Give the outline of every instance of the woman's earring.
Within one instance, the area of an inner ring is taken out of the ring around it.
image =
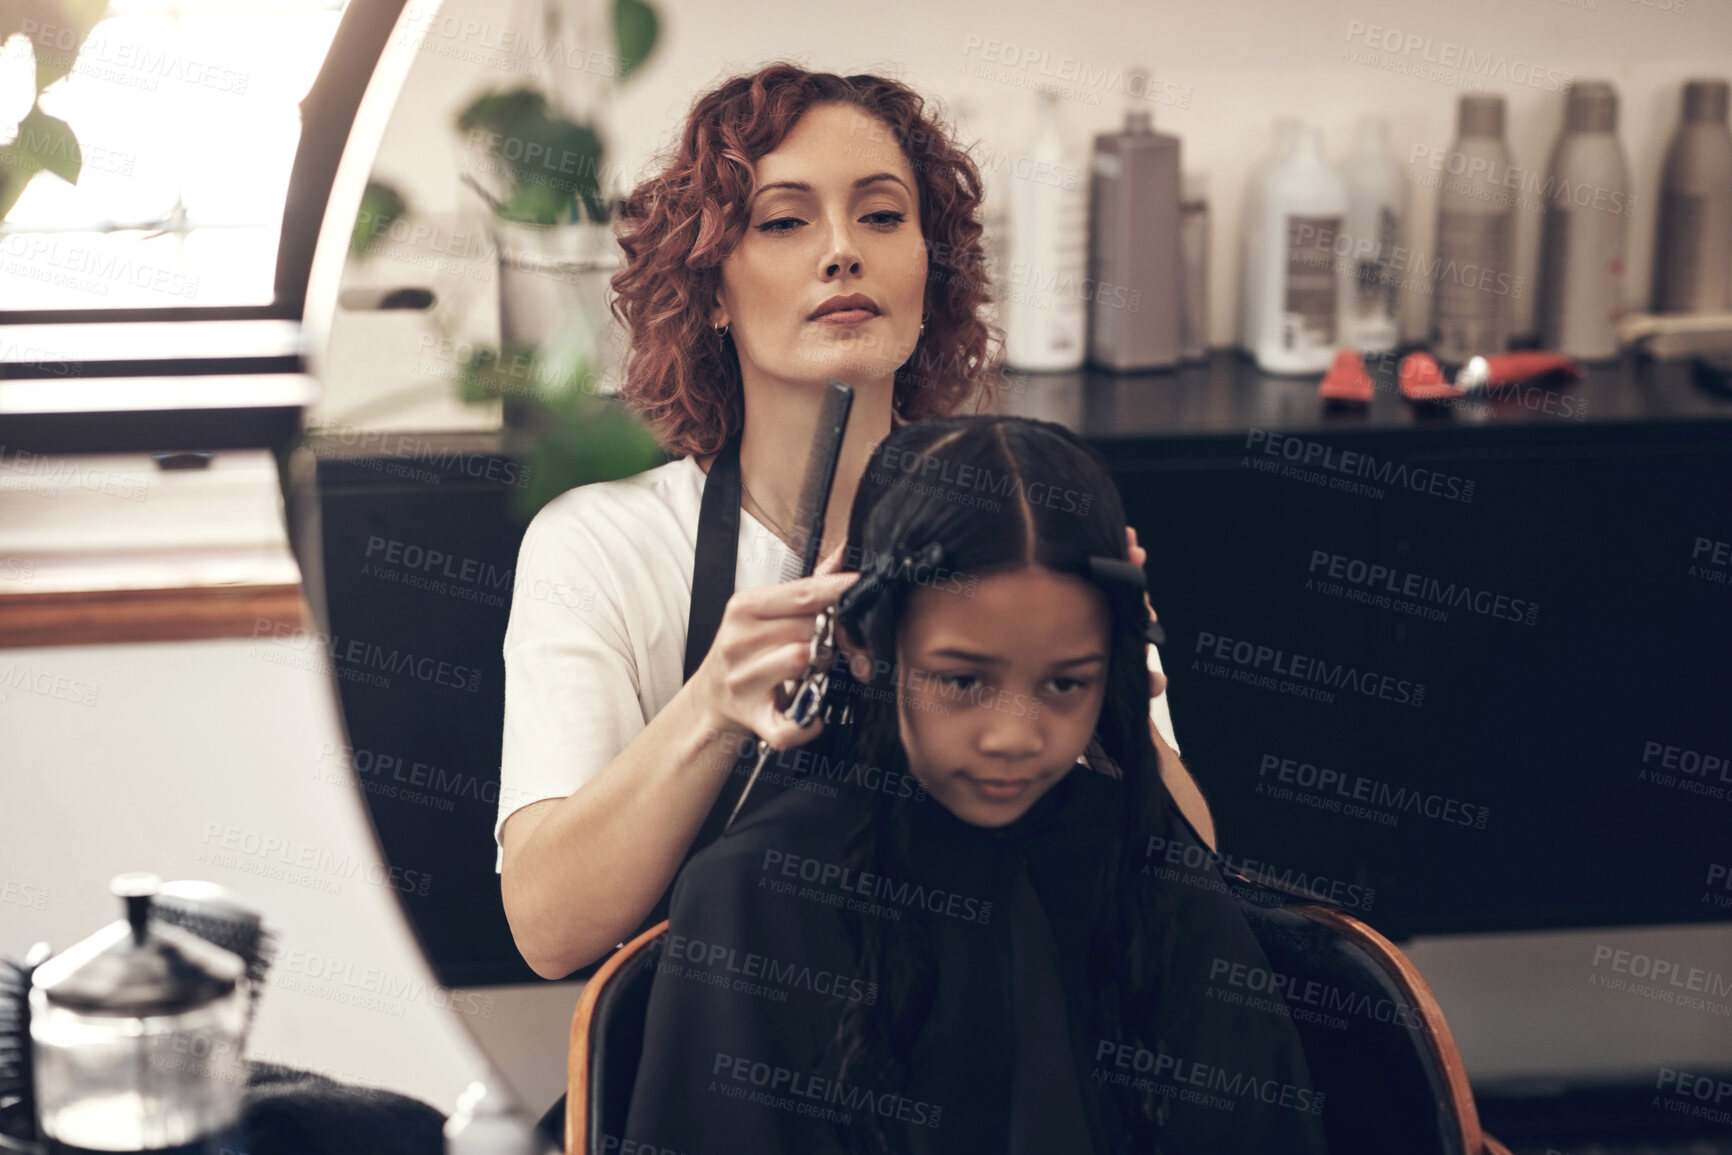
[[[725,323],[721,326],[713,328],[719,339],[726,337],[730,327],[730,323]]]
[[[928,315],[923,315],[922,322],[920,328],[920,334],[924,335],[928,318]]]

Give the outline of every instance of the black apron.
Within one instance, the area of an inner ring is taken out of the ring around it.
[[[727,442],[713,460],[704,488],[699,519],[682,681],[689,682],[705,658],[715,638],[727,604],[735,590],[741,506],[740,441],[738,435]],[[681,861],[680,870],[697,853],[720,836],[743,791],[756,759],[756,741],[741,740],[741,749],[711,809]],[[751,801],[741,817],[781,792],[781,775],[763,774],[752,788]],[[672,881],[636,933],[641,933],[667,918],[672,889]]]

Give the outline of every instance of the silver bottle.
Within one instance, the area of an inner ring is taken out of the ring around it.
[[[1614,360],[1619,352],[1618,324],[1623,314],[1624,270],[1629,216],[1633,214],[1628,167],[1616,137],[1618,99],[1612,84],[1602,81],[1577,81],[1568,97],[1564,130],[1554,148],[1548,168],[1540,266],[1538,325],[1541,346],[1586,361]]]
[[[1685,83],[1682,121],[1667,150],[1661,182],[1660,213],[1653,283],[1653,310],[1660,313],[1718,312],[1732,308],[1732,133],[1728,129],[1728,82],[1721,80],[1693,80]]]
[[[1183,202],[1181,208],[1181,247],[1183,267],[1183,297],[1181,305],[1181,356],[1186,363],[1206,362],[1209,354],[1208,309],[1209,212],[1204,174],[1194,173],[1183,176]]]
[[[1440,184],[1430,344],[1438,361],[1460,366],[1473,356],[1504,351],[1508,341],[1510,300],[1521,288],[1513,274],[1514,194],[1504,183],[1509,172],[1509,153],[1503,139],[1505,104],[1501,96],[1472,92],[1459,98],[1457,136],[1446,159]]]
[[[1182,265],[1180,243],[1181,170],[1179,138],[1154,131],[1150,111],[1133,103],[1126,111],[1123,131],[1095,135],[1091,166],[1089,275],[1092,285],[1088,323],[1088,362],[1107,370],[1126,371],[1171,368],[1180,362],[1180,312]],[[1134,72],[1131,91],[1146,91],[1147,73]]]

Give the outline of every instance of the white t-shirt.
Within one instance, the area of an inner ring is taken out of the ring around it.
[[[693,457],[683,457],[624,479],[575,487],[544,505],[528,526],[519,551],[513,600],[504,641],[505,709],[496,844],[505,820],[517,809],[543,799],[565,797],[591,779],[630,742],[681,688],[699,516],[706,475]],[[742,508],[735,589],[778,583],[791,549]],[[1165,694],[1151,701],[1151,715],[1165,740],[1177,751]],[[1161,669],[1159,654],[1150,646],[1150,669]],[[503,870],[503,844],[496,853],[496,873]]]

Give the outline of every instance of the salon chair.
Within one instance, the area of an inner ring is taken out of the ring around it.
[[[1511,1155],[1505,1146],[1481,1131],[1466,1073],[1447,1023],[1424,978],[1395,945],[1342,908],[1260,877],[1223,872],[1273,970],[1334,999],[1330,1005],[1357,1009],[1320,1012],[1334,1022],[1316,1021],[1303,998],[1290,999],[1314,1088],[1326,1095],[1323,1121],[1331,1155]],[[600,1155],[608,1136],[621,1144],[642,1044],[642,1028],[668,925],[665,920],[618,949],[589,980],[572,1018],[564,1117],[565,1150]]]
[[[1394,944],[1343,908],[1253,874],[1222,872],[1275,974],[1290,976],[1299,991],[1287,994],[1314,1088],[1326,1095],[1323,1121],[1331,1155],[1400,1151],[1407,1155],[1510,1155],[1506,1146],[1482,1132],[1465,1069],[1442,1011],[1421,974]]]
[[[565,1097],[564,1145],[566,1152],[601,1153],[607,1136],[623,1141],[636,1070],[642,1053],[642,1033],[653,981],[661,956],[668,924],[664,919],[621,947],[588,980],[573,1015],[569,1044],[567,1093]]]

